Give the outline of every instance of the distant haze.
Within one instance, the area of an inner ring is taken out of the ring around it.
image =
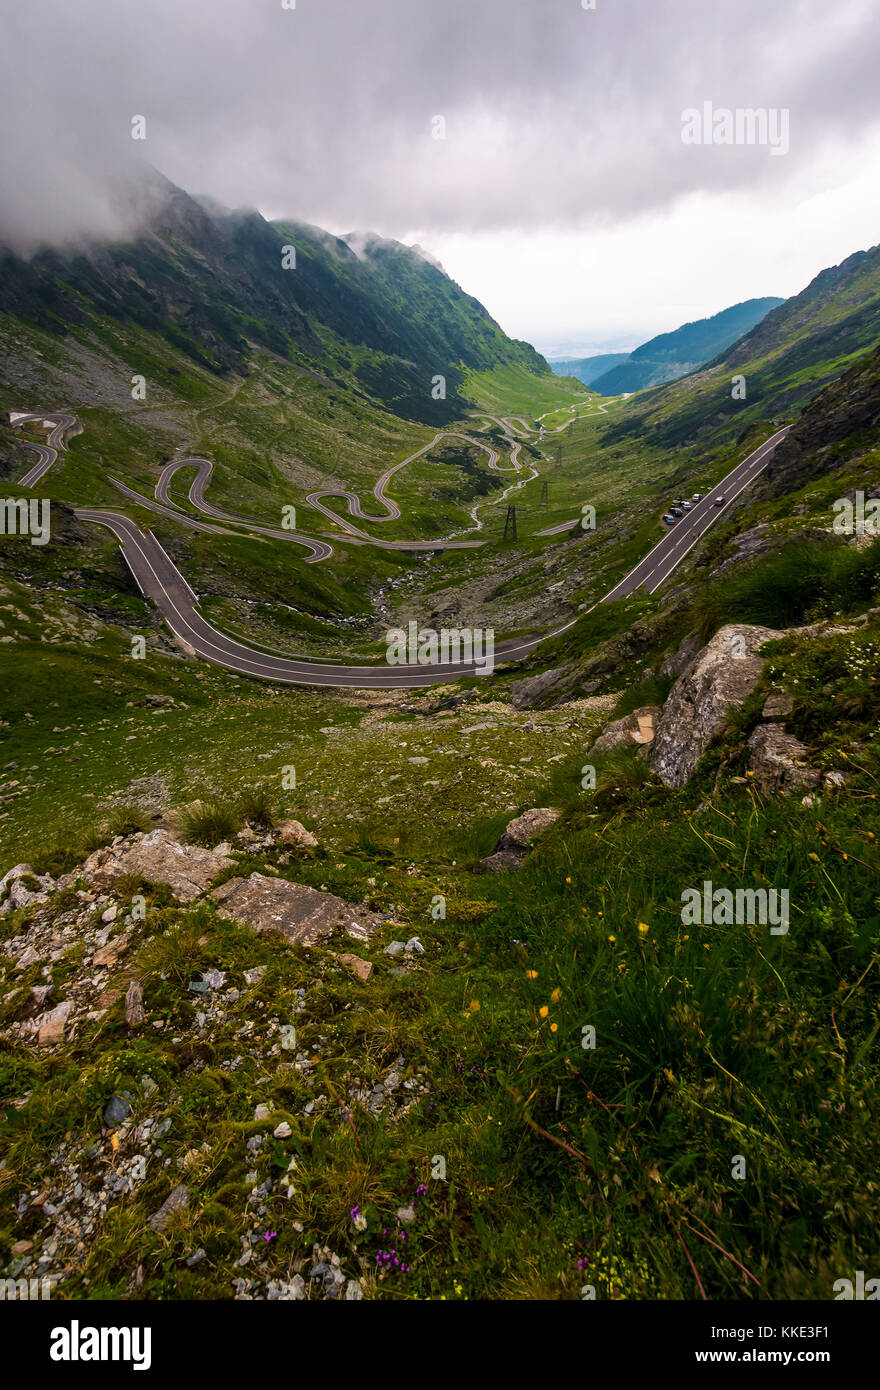
[[[26,251],[45,241],[129,234],[138,221],[133,203],[119,193],[145,159],[191,192],[348,232],[355,228],[422,244],[514,334],[565,356],[617,350],[751,296],[794,293],[822,267],[880,239],[875,199],[880,161],[876,66],[880,9],[875,0],[662,0],[598,0],[595,11],[568,0],[302,0],[289,10],[276,0],[28,0],[7,10],[0,62],[2,240]],[[683,145],[681,112],[710,100],[717,107],[783,108],[790,113],[790,151],[780,158],[763,148]],[[130,139],[135,115],[146,118],[146,141]]]

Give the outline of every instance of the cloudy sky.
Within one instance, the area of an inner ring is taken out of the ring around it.
[[[340,233],[363,228],[423,245],[514,334],[556,353],[631,347],[646,337],[754,295],[795,293],[821,268],[879,240],[880,109],[876,71],[880,37],[878,0],[594,0],[482,0],[38,0],[7,9],[0,63],[0,239],[22,247],[47,239],[123,232],[112,189],[145,158],[191,192],[317,223]],[[760,145],[684,144],[682,112],[711,107],[787,112],[787,152]],[[146,140],[131,140],[132,117],[145,117]]]

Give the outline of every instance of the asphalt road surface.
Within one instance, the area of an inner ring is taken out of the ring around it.
[[[205,659],[238,672],[278,683],[336,687],[393,689],[422,687],[480,674],[476,664],[465,662],[432,666],[408,665],[344,665],[263,653],[219,632],[197,611],[197,596],[151,532],[143,533],[135,522],[121,513],[89,508],[75,510],[76,518],[108,526],[120,542],[124,556],[143,595],[155,603],[170,629],[189,651]],[[517,660],[531,652],[544,637],[513,639],[494,652],[494,661]]]
[[[165,466],[156,485],[155,495],[159,502],[174,509],[172,515],[182,515],[168,494],[168,488],[172,478],[179,469],[186,467],[195,467],[197,471],[188,493],[189,499],[202,514],[221,520],[247,526],[250,530],[299,544],[310,550],[305,563],[315,563],[330,557],[333,553],[333,547],[318,539],[309,537],[295,531],[268,527],[223,511],[207,501],[204,496],[204,491],[213,470],[212,461],[203,458],[191,457],[172,462]]]
[[[489,467],[498,469],[498,452],[485,442],[451,431],[439,431],[430,442],[385,471],[373,486],[373,495],[386,511],[378,516],[363,512],[358,495],[346,489],[318,490],[307,495],[307,502],[352,535],[384,549],[408,551],[437,551],[449,549],[470,548],[483,545],[483,540],[461,540],[449,537],[425,541],[380,541],[352,524],[324,505],[322,498],[339,498],[345,501],[350,516],[375,523],[397,520],[402,514],[394,501],[386,496],[385,490],[390,480],[400,469],[429,451],[443,438],[454,438],[483,449],[489,454]],[[513,451],[510,460],[515,461]]]
[[[48,436],[48,444],[26,441],[24,446],[38,455],[37,461],[20,480],[20,486],[33,488],[55,462],[57,458],[59,450],[65,447],[65,435],[77,425],[76,417],[71,413],[44,413],[19,414],[11,423],[14,428],[29,422],[44,421],[53,422],[53,427]]]
[[[685,556],[732,502],[765,468],[775,448],[791,427],[787,426],[779,430],[740,463],[719,483],[696,504],[690,512],[686,512],[638,565],[623,578],[601,601],[606,602],[626,597],[642,584],[649,594],[654,592],[669,576]],[[724,497],[725,504],[719,507],[714,504],[717,497]]]

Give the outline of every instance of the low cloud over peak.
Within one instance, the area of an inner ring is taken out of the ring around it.
[[[0,174],[5,192],[0,238],[20,244],[126,231],[138,213],[137,200],[119,205],[120,178],[140,176],[145,158],[185,188],[196,188],[230,206],[246,205],[335,228],[367,225],[394,237],[415,226],[439,232],[590,226],[663,210],[686,194],[768,188],[798,177],[818,151],[846,145],[866,134],[873,118],[878,10],[871,0],[778,0],[707,6],[704,0],[599,0],[594,11],[563,0],[304,0],[291,9],[244,0],[149,0],[121,7],[115,0],[32,0],[11,14],[0,67],[4,136]],[[680,112],[709,100],[717,107],[784,108],[790,112],[791,148],[785,159],[773,159],[766,148],[683,145]],[[145,140],[132,139],[132,121],[141,116]]]

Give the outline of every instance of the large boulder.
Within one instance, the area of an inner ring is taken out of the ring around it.
[[[818,786],[822,779],[822,773],[805,765],[807,749],[798,739],[787,733],[779,722],[756,726],[749,740],[750,758],[749,769],[753,774],[756,786],[763,794],[770,795],[776,792],[787,794],[794,791],[811,790]]]
[[[720,629],[676,681],[663,708],[651,750],[650,768],[668,786],[678,788],[689,782],[701,757],[712,741],[722,730],[731,711],[742,706],[760,679],[764,662],[757,652],[765,643],[785,635],[777,630],[754,625],[728,625]]]
[[[229,855],[180,842],[166,829],[157,829],[146,834],[138,834],[123,842],[99,849],[88,858],[83,867],[83,875],[95,884],[108,884],[121,876],[134,874],[154,883],[166,884],[180,901],[189,902],[199,896],[219,873],[233,862]]]
[[[385,919],[361,906],[350,903],[328,892],[254,872],[248,878],[234,877],[215,889],[211,894],[225,915],[263,935],[279,936],[295,944],[312,945],[330,936],[338,928],[362,941],[383,925]]]

